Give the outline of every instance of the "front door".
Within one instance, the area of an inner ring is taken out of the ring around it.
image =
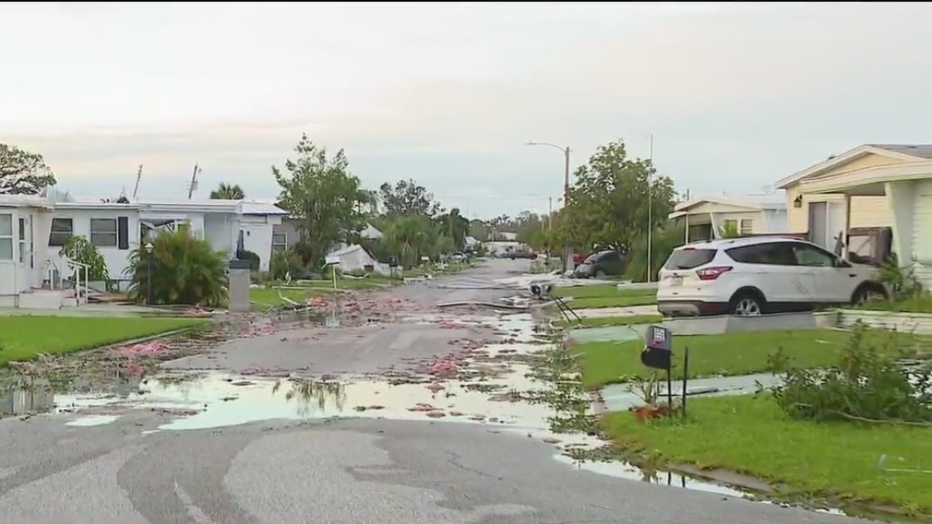
[[[20,215],[17,219],[16,244],[17,242],[17,261],[19,265],[19,274],[24,285],[21,284],[23,289],[29,287],[36,286],[34,269],[35,263],[33,233],[33,227],[31,216],[27,215]]]

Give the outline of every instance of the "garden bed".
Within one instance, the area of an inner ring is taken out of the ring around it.
[[[932,313],[921,313],[901,311],[890,311],[855,309],[843,309],[838,311],[838,327],[849,328],[859,321],[863,322],[868,327],[927,335],[932,335]]]

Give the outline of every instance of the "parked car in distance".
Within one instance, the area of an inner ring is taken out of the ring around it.
[[[464,262],[468,259],[467,255],[461,252],[456,252],[451,255],[450,260],[454,262],[458,262],[459,263]]]
[[[577,253],[579,252],[573,254],[572,261],[573,259],[573,268],[577,267],[583,263],[590,255],[585,253]]]
[[[879,269],[871,266],[851,263],[812,243],[785,237],[749,237],[693,243],[675,249],[659,272],[657,299],[659,311],[665,316],[689,316],[727,314],[749,316],[771,313],[810,310],[818,306],[857,303],[880,296],[887,297],[886,288],[879,282]]]
[[[576,278],[603,278],[607,276],[619,276],[624,273],[626,265],[626,258],[617,251],[606,250],[591,254],[579,265],[574,269],[573,276]]]

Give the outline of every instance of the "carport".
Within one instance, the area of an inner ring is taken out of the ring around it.
[[[888,165],[871,166],[799,182],[799,195],[841,194],[844,198],[844,216],[843,231],[847,231],[851,224],[851,198],[865,196],[884,197],[892,216],[893,248],[901,267],[908,267],[926,287],[932,286],[932,159],[928,160]]]

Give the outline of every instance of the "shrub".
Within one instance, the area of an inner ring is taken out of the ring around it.
[[[151,264],[151,275],[149,271],[150,256],[143,245],[131,252],[126,272],[131,281],[129,297],[138,302],[146,302],[148,288],[148,280],[151,276],[152,303],[157,304],[180,304],[218,306],[226,302],[228,281],[227,270],[227,256],[221,251],[215,251],[207,240],[195,237],[187,228],[180,228],[174,232],[162,232],[152,241]]]
[[[237,252],[237,260],[248,260],[250,264],[250,271],[259,271],[261,263],[261,259],[258,254],[247,250],[242,250]]]
[[[97,248],[86,237],[79,235],[74,235],[66,242],[59,252],[60,255],[72,261],[88,266],[88,280],[93,281],[105,281],[109,280],[108,270],[104,259]]]
[[[839,352],[837,364],[826,370],[791,369],[788,360],[781,350],[771,357],[772,370],[782,376],[783,384],[773,388],[773,395],[779,406],[790,416],[820,421],[839,420],[870,422],[886,421],[901,422],[932,422],[932,372],[928,365],[921,369],[910,371],[896,361],[902,353],[898,345],[904,338],[893,333],[876,346],[870,344],[865,335],[867,328],[860,321],[854,328],[848,344]]]
[[[273,279],[280,280],[284,279],[289,272],[293,279],[301,278],[304,274],[308,273],[301,255],[295,249],[288,249],[286,250],[276,251],[273,255],[270,262],[270,273]]]
[[[651,243],[651,266],[652,281],[657,281],[657,274],[674,249],[685,243],[685,226],[669,223],[666,227],[660,229],[652,236]],[[645,235],[634,242],[631,249],[628,253],[628,265],[625,272],[625,277],[636,282],[646,281],[648,272],[647,263],[647,239]]]

